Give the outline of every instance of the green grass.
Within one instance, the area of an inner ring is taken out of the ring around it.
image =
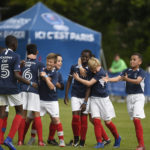
[[[126,103],[119,103],[113,102],[117,116],[113,121],[115,124],[122,139],[120,150],[135,150],[136,146],[138,145],[137,142],[134,128],[133,123],[130,119],[128,115],[126,107]],[[43,150],[51,150],[49,149],[56,150],[64,149],[68,150],[75,149],[80,149],[89,150],[94,149],[93,147],[96,143],[93,126],[89,121],[88,126],[88,130],[87,134],[86,145],[84,148],[80,148],[68,147],[62,148],[54,146],[38,147],[36,141],[36,144],[32,146],[26,146],[28,145],[22,146],[16,146],[18,150],[38,150],[36,149]],[[71,123],[72,115],[71,111],[71,107],[69,104],[68,106],[64,105],[62,100],[59,101],[60,105],[60,115],[61,121],[63,125],[65,142],[68,143],[73,136],[72,134]],[[150,110],[150,103],[147,103],[145,106],[146,119],[142,120],[143,127],[144,133],[144,138],[146,149],[149,150],[150,148]],[[49,131],[48,131],[50,119],[48,115],[46,115],[46,116],[42,118],[43,128],[43,136],[45,143],[46,143]],[[112,143],[104,148],[104,149],[108,150],[112,150],[113,148],[114,139],[111,134],[109,130],[104,125],[104,129],[105,128],[108,135],[111,139]],[[14,110],[12,107],[10,110],[7,130],[5,135],[7,135],[14,116]],[[25,144],[26,144],[30,137],[30,129],[28,133],[25,140]],[[15,146],[17,143],[17,132],[13,141],[14,141]],[[56,137],[57,141],[58,139],[56,134]],[[4,147],[5,149],[6,150],[8,148]]]

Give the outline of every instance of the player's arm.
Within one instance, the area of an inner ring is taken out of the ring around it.
[[[64,90],[64,84],[62,83],[57,82],[56,85],[57,88],[61,90]]]
[[[44,78],[46,83],[50,90],[54,90],[56,87],[55,86],[49,78],[47,74],[45,73],[47,72],[41,72],[41,77],[43,77]]]
[[[82,105],[81,106],[81,110],[82,112],[86,110],[86,108],[89,96],[90,96],[91,88],[89,87],[87,87],[85,95],[85,99]]]
[[[74,73],[73,76],[76,80],[89,87],[93,85],[97,82],[97,80],[93,78],[92,79],[88,81],[89,80],[85,80],[79,77],[80,76],[76,73]]]
[[[69,101],[68,99],[68,95],[69,91],[72,81],[73,77],[71,76],[69,76],[66,84],[65,94],[64,103],[67,105]]]
[[[109,77],[107,83],[108,81],[111,82],[117,82],[122,80],[122,78],[119,74],[119,76],[111,78],[110,79]],[[103,77],[103,79],[104,79],[104,78]]]
[[[82,66],[81,59],[81,57],[79,57],[78,62],[79,69],[81,76],[86,77],[87,73],[86,68],[85,70]]]
[[[128,78],[128,75],[126,73],[125,76],[122,77],[123,80],[127,82],[129,82],[135,84],[140,84],[140,82],[144,79],[140,76],[138,76],[137,79],[134,79]]]
[[[37,83],[32,82],[28,80],[27,80],[21,76],[19,71],[14,71],[14,75],[17,80],[26,84],[29,85],[34,86],[32,87],[37,88],[38,87]]]

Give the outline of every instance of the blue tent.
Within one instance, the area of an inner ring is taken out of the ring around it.
[[[0,23],[0,46],[4,46],[4,38],[8,35],[12,34],[18,38],[19,43],[17,51],[21,56],[22,59],[24,59],[26,54],[26,43],[32,43],[37,44],[40,59],[45,63],[47,54],[51,52],[58,53],[62,55],[63,59],[63,65],[61,71],[64,79],[66,80],[71,66],[72,64],[76,64],[79,57],[83,49],[88,49],[92,50],[93,54],[98,58],[100,57],[101,41],[101,35],[100,33],[80,25],[56,13],[48,8],[40,2],[29,9],[25,11],[20,14]]]

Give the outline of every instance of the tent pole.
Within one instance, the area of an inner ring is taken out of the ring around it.
[[[103,50],[101,47],[100,53],[101,61],[105,70],[107,70],[107,66],[106,61]]]

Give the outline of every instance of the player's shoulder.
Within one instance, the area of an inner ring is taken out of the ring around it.
[[[134,71],[130,68],[127,68],[122,71],[124,73],[130,72]]]
[[[106,72],[103,67],[101,67],[98,73],[101,75],[106,75]]]
[[[20,59],[20,55],[18,53],[11,51],[10,50],[11,55],[16,59]]]
[[[73,68],[78,68],[80,67],[76,64],[74,64],[70,67]]]
[[[145,70],[144,70],[141,68],[139,68],[139,73],[144,74],[146,74]]]
[[[37,65],[40,66],[45,66],[44,63],[37,60],[36,61]]]

